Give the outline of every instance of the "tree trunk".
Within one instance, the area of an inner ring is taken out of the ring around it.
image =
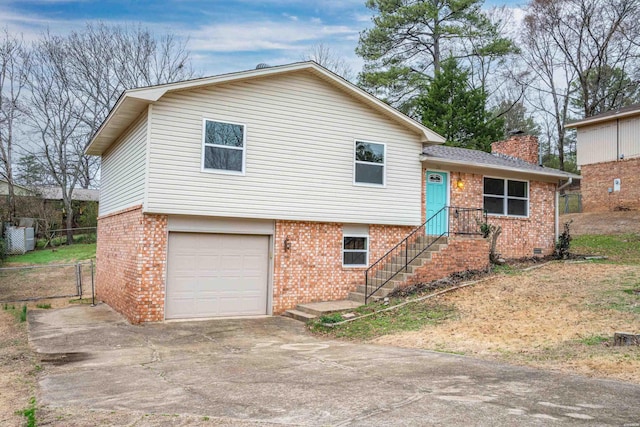
[[[73,230],[72,232],[73,224],[73,212],[71,204],[71,200],[70,202],[65,201],[66,221],[66,240],[67,238],[66,244],[69,245],[73,244]]]

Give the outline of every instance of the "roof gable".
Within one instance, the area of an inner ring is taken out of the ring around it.
[[[311,72],[314,76],[330,83],[355,98],[422,136],[422,142],[426,144],[440,144],[444,142],[444,138],[426,127],[349,82],[312,61],[279,66],[264,68],[185,81],[129,90],[125,91],[94,136],[86,149],[86,153],[92,155],[101,155],[149,105],[157,101],[169,92],[183,91],[226,83],[244,81],[289,73],[304,72]]]

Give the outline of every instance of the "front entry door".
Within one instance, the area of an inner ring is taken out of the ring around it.
[[[426,170],[426,218],[431,221],[427,222],[426,235],[442,235],[446,233],[448,228],[448,212],[441,209],[446,206],[448,193],[448,173],[432,171]]]

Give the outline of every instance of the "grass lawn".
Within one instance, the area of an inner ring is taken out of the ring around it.
[[[76,261],[88,260],[95,257],[96,247],[96,243],[89,243],[87,244],[75,244],[67,246],[60,246],[53,249],[49,248],[32,251],[22,255],[16,255],[8,257],[4,266],[9,267],[13,265],[28,265],[37,264],[66,263]]]
[[[628,233],[629,234],[607,235],[582,235],[573,237],[571,244],[571,252],[578,254],[601,255],[609,257],[610,262],[626,264],[640,264],[640,234]]]

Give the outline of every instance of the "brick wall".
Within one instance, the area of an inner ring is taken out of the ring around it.
[[[534,256],[533,252],[534,248],[541,248],[543,255],[551,254],[554,248],[555,230],[555,184],[535,181],[530,181],[529,206],[530,210],[528,218],[488,215],[488,223],[502,226],[502,232],[497,243],[497,252],[506,258],[520,258]],[[451,172],[451,205],[459,207],[483,207],[483,175],[458,172]],[[455,182],[460,178],[464,183],[464,189],[456,188]]]
[[[530,135],[515,135],[504,141],[493,142],[491,145],[491,152],[502,154],[513,157],[519,158],[533,164],[538,164],[539,160],[539,146],[537,137]]]
[[[294,221],[277,221],[275,235],[273,314],[279,314],[301,303],[345,299],[350,291],[354,291],[358,284],[364,283],[365,267],[355,268],[342,266],[342,245],[343,233],[342,224],[336,223],[302,222]],[[375,262],[414,229],[414,227],[398,226],[373,225],[369,226],[369,262]],[[291,249],[285,252],[283,242],[288,236],[291,242]]]
[[[581,169],[582,178],[581,183],[581,191],[583,198],[583,212],[600,212],[611,211],[622,208],[633,209],[640,209],[640,157],[626,160],[583,165]],[[613,181],[616,177],[621,179],[621,188],[619,192],[608,193],[608,188],[613,188]]]
[[[433,254],[430,262],[426,263],[420,268],[416,270],[415,274],[406,281],[403,285],[409,285],[419,283],[424,283],[443,278],[455,273],[470,270],[486,270],[489,266],[489,240],[481,237],[461,237],[451,236],[449,240],[447,247]]]
[[[96,258],[96,296],[122,314],[132,323],[136,323],[162,320],[164,307],[164,290],[166,262],[167,216],[143,215],[141,205],[98,218],[98,238]]]

